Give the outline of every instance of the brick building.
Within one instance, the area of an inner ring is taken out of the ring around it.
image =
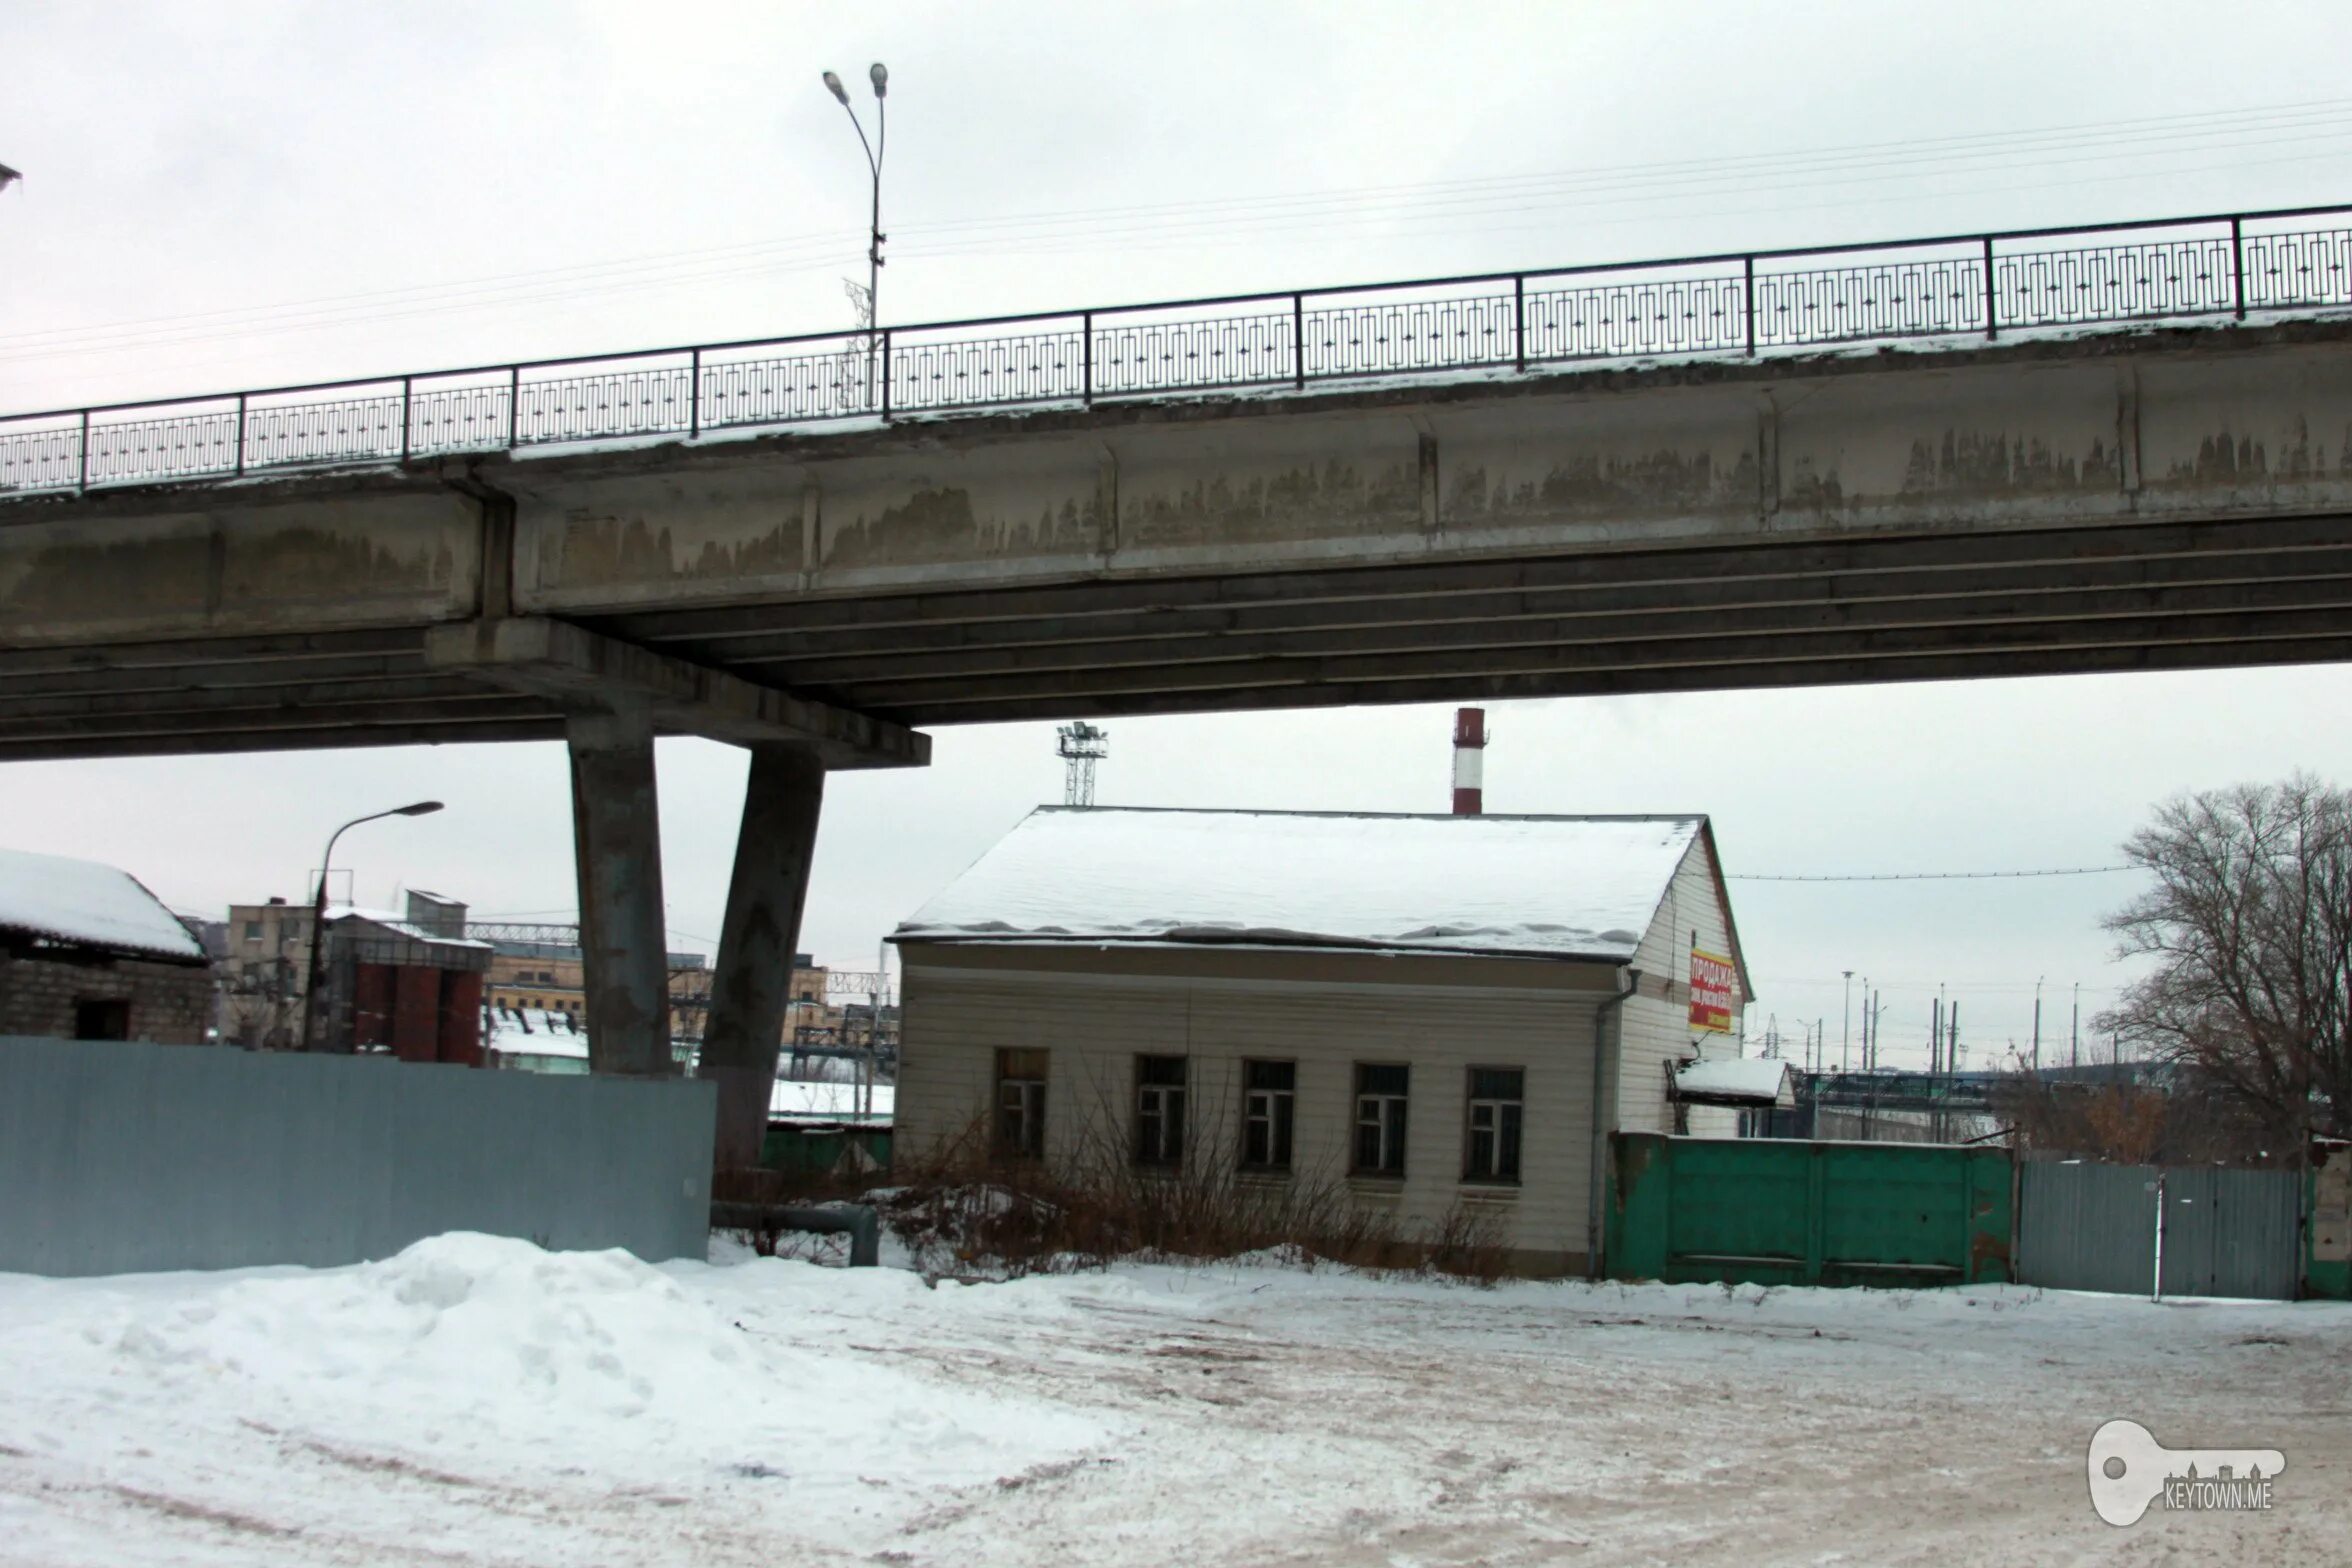
[[[213,1007],[211,966],[198,939],[131,875],[100,863],[0,849],[0,1034],[198,1044],[207,1039]]]

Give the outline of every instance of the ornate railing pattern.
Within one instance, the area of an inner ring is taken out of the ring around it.
[[[1752,253],[989,318],[96,407],[0,418],[0,492],[82,490],[541,445],[1002,407],[1359,382],[1367,378],[1688,355],[1745,355],[1877,341],[2352,307],[2352,208],[2328,208]]]

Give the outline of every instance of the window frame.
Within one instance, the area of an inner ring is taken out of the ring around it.
[[[1183,1165],[1186,1137],[1185,1119],[1190,1085],[1190,1056],[1162,1053],[1138,1053],[1133,1057],[1134,1093],[1130,1148],[1131,1161],[1141,1167],[1176,1169]],[[1146,1064],[1155,1064],[1162,1077],[1151,1076],[1155,1068]],[[1173,1081],[1168,1081],[1169,1064],[1173,1064]],[[1147,1142],[1147,1124],[1153,1129]]]
[[[1245,1058],[1242,1063],[1243,1111],[1237,1169],[1252,1175],[1287,1175],[1294,1169],[1295,1143],[1297,1060],[1293,1059]],[[1287,1080],[1281,1086],[1251,1082],[1258,1069],[1283,1069]],[[1252,1159],[1253,1134],[1263,1127],[1266,1159]]]
[[[995,1054],[989,1147],[1000,1159],[1039,1161],[1044,1157],[1051,1055],[1042,1048],[999,1048]],[[1008,1116],[1019,1124],[1017,1135],[1008,1128]],[[1008,1103],[1008,1090],[1015,1091],[1011,1098],[1018,1101],[1017,1107]]]
[[[1349,1144],[1349,1173],[1352,1178],[1401,1182],[1407,1174],[1407,1144],[1410,1123],[1411,1063],[1361,1061],[1354,1063]],[[1393,1091],[1368,1088],[1368,1073],[1392,1071],[1403,1074],[1402,1089]],[[1370,1164],[1362,1159],[1366,1129],[1374,1127],[1378,1160]],[[1366,1114],[1368,1103],[1380,1107],[1370,1118]]]
[[[1467,1186],[1516,1187],[1522,1184],[1525,1154],[1526,1068],[1473,1064],[1465,1069],[1462,1181]],[[1514,1095],[1478,1094],[1478,1079],[1480,1074],[1507,1074],[1516,1080]],[[1477,1148],[1482,1135],[1491,1141],[1483,1170]],[[1489,1127],[1479,1128],[1480,1111],[1491,1111]]]

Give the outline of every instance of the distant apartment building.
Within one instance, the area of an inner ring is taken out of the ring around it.
[[[584,959],[577,944],[518,936],[492,935],[493,951],[485,984],[485,999],[496,1013],[545,1011],[585,1021]],[[673,1038],[698,1042],[703,1037],[710,1001],[713,973],[703,953],[677,952],[666,955]],[[545,933],[569,932],[567,927],[549,927]]]
[[[213,983],[209,959],[197,937],[130,874],[101,863],[22,851],[0,849],[0,1034],[95,1040],[142,1040],[170,1044],[203,1044],[211,1024]]]

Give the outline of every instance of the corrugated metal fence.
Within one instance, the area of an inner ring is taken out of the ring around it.
[[[1945,1145],[1840,1143],[1771,1139],[1721,1140],[1622,1132],[1614,1137],[1607,1257],[1613,1278],[1803,1284],[1923,1285],[2006,1281],[2010,1276],[2012,1164],[2004,1149]]]
[[[13,1037],[0,1039],[0,1270],[65,1275],[282,1264],[339,1265],[385,1256],[425,1236],[459,1228],[519,1237],[558,1249],[625,1248],[649,1260],[701,1255],[707,1245],[715,1096],[710,1083],[504,1073],[367,1058]]]
[[[2289,1170],[2235,1170],[2031,1162],[2021,1167],[2018,1282],[2064,1289],[2146,1294],[2154,1286],[2158,1183],[2161,1177],[2164,1208],[2163,1293],[2293,1300],[2297,1293],[2300,1255],[2299,1196],[2301,1173]]]

